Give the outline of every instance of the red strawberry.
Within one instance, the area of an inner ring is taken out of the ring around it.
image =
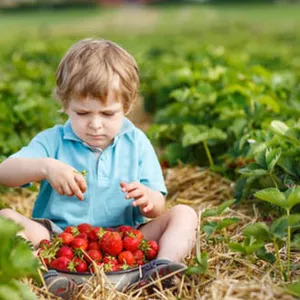
[[[75,268],[77,272],[86,272],[87,268],[87,263],[83,260],[77,257],[74,260]]]
[[[153,259],[157,256],[159,249],[159,247],[156,241],[148,241],[147,243],[148,245],[145,251],[146,255],[148,260],[152,260]]]
[[[49,268],[51,266],[51,262],[52,260],[46,258],[44,259],[43,260],[44,264]]]
[[[68,258],[63,256],[53,260],[50,265],[51,267],[51,268],[62,271],[68,271],[68,266],[71,260]]]
[[[93,261],[98,262],[96,261],[101,261],[102,259],[102,255],[100,251],[98,250],[89,250],[88,252],[87,250],[87,255],[85,257],[87,262],[90,263]]]
[[[64,231],[64,232],[72,234],[75,236],[79,233],[78,229],[74,226],[69,226],[65,228]]]
[[[132,230],[134,229],[130,226],[124,225],[120,225],[122,226],[119,226],[117,230],[121,235],[123,238],[126,234],[126,233],[131,231]]]
[[[74,238],[74,235],[70,233],[66,232],[64,232],[62,233],[57,235],[57,237],[61,240],[63,244],[68,245],[70,245]]]
[[[139,247],[140,243],[140,241],[133,232],[127,232],[125,237],[123,239],[123,244],[125,249],[132,252],[136,251]]]
[[[100,250],[100,247],[98,242],[90,242],[88,246],[88,250]]]
[[[81,238],[87,240],[88,240],[88,234],[84,233],[80,233],[75,237],[77,238]]]
[[[144,254],[142,250],[139,249],[137,250],[132,253],[134,257],[137,262],[140,261],[144,261],[145,259],[145,258]]]
[[[141,266],[145,264],[145,261],[143,260],[136,260],[136,264],[137,266]]]
[[[50,241],[46,239],[42,239],[39,244],[39,248],[46,248],[46,247],[51,245],[51,242]]]
[[[74,239],[71,244],[72,248],[75,249],[81,249],[85,251],[87,250],[88,246],[88,241],[86,239],[78,238],[74,238]]]
[[[121,252],[118,256],[118,260],[120,264],[125,264],[131,266],[133,266],[135,264],[135,260],[132,253],[129,251],[125,251]]]
[[[99,227],[96,227],[92,229],[88,234],[88,238],[93,241],[97,241],[104,235],[105,231],[103,228]]]
[[[50,267],[50,265],[52,261],[55,256],[55,254],[51,255],[53,256],[45,255],[47,254],[47,250],[46,250],[42,248],[40,248],[37,253],[38,256],[42,262],[42,263],[48,267]]]
[[[144,240],[144,236],[143,234],[140,230],[134,229],[130,232],[134,234],[139,241],[140,242],[142,242],[143,238]]]
[[[62,246],[57,252],[56,254],[57,258],[60,257],[64,256],[65,257],[69,258],[71,261],[74,257],[74,254],[71,248],[66,246]]]
[[[100,241],[100,247],[103,251],[104,253],[109,255],[116,256],[121,252],[123,248],[123,243],[120,234],[117,232],[106,232]]]
[[[90,224],[86,223],[82,223],[77,226],[77,227],[80,233],[84,233],[88,234],[93,228]]]
[[[108,264],[110,263],[114,264],[118,264],[118,259],[117,261],[116,257],[105,255],[107,256],[104,256],[103,260],[104,264]]]
[[[105,230],[110,232],[114,232],[116,230],[113,228],[108,227],[106,228],[105,229]]]
[[[120,270],[120,266],[119,264],[115,264],[107,263],[109,264],[104,264],[103,267],[105,272],[115,272]]]
[[[166,168],[170,168],[170,165],[167,160],[162,160],[160,163],[161,166],[164,170]]]

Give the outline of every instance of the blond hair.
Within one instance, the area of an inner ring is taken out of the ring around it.
[[[110,89],[114,90],[118,100],[122,101],[123,107],[125,113],[129,111],[138,96],[139,82],[139,72],[137,64],[134,58],[122,48],[116,44],[108,40],[84,39],[72,46],[62,59],[58,67],[56,74],[56,88],[55,93],[57,98],[66,109],[71,99],[83,99],[88,97],[101,100],[104,104],[107,102],[107,96]]]

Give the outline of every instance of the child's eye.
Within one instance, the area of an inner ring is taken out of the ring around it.
[[[104,116],[113,116],[115,114],[113,113],[103,113]]]
[[[87,115],[87,113],[85,112],[76,112],[76,114],[81,116],[82,115]]]

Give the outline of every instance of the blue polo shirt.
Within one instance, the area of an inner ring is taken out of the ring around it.
[[[95,151],[100,151],[90,147],[74,134],[69,120],[63,125],[57,125],[38,134],[29,144],[10,157],[36,158],[51,157],[66,163],[80,171],[86,170],[87,190],[84,195],[84,201],[79,201],[77,197],[61,196],[53,189],[46,179],[41,182],[40,190],[34,206],[32,217],[50,219],[62,229],[70,225],[76,226],[81,223],[86,222],[95,226],[108,227],[113,227],[125,224],[126,225],[135,226],[145,221],[138,207],[132,207],[132,199],[126,200],[125,195],[121,190],[120,181],[131,182],[138,181],[152,189],[166,194],[166,189],[160,165],[155,152],[149,140],[141,130],[135,127],[131,121],[124,117],[123,123],[120,133],[116,136],[111,144],[98,155],[95,155]]]

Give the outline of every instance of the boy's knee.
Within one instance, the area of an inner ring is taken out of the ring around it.
[[[196,213],[194,209],[189,206],[181,204],[180,204],[178,205],[177,205],[172,208],[173,212],[177,215],[180,215],[183,219],[192,222],[190,223],[195,223],[196,226],[198,219],[198,218]]]
[[[13,210],[8,208],[5,208],[0,210],[0,216],[1,216],[8,219],[16,220],[20,219],[18,217],[18,213]]]

